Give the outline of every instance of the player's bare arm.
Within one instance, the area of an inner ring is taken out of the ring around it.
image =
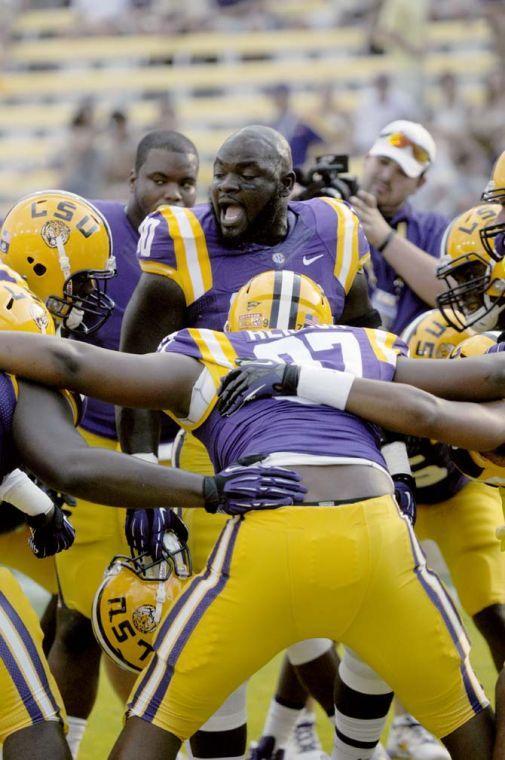
[[[505,402],[501,399],[482,404],[468,402],[445,400],[418,388],[397,382],[402,367],[407,366],[405,373],[415,385],[426,383],[426,377],[419,378],[418,367],[429,363],[399,358],[394,383],[366,379],[327,368],[277,364],[273,362],[246,362],[223,381],[220,393],[220,409],[223,414],[231,414],[244,404],[262,396],[294,395],[350,412],[393,431],[437,440],[462,447],[487,451],[493,450],[505,441]],[[500,363],[493,361],[498,355],[483,357],[487,362],[480,362],[481,357],[459,361],[434,360],[432,364],[440,380],[431,380],[432,387],[447,390],[446,376],[452,377],[455,385],[458,371],[462,367],[464,377],[458,386],[456,395],[479,399],[503,396]],[[446,372],[437,372],[442,364]]]
[[[356,414],[363,418],[397,432],[436,440],[466,449],[482,451],[491,451],[505,443],[505,400],[477,404],[472,402],[450,401],[440,398],[412,386],[396,383],[391,384],[357,378],[353,382],[345,406],[345,410]]]
[[[341,324],[369,327],[376,327],[380,326],[380,316],[373,308],[369,298],[368,287],[366,277],[363,271],[356,274],[353,284],[346,297],[344,311],[339,321]]]
[[[505,397],[505,357],[502,352],[494,354],[465,358],[463,362],[444,359],[425,359],[421,362],[414,359],[399,358],[395,375],[394,382],[409,384],[443,398],[455,400],[478,401],[496,400]]]
[[[210,512],[222,511],[231,514],[243,514],[251,508],[273,508],[299,502],[306,491],[297,474],[286,469],[254,467],[231,467],[214,477],[204,476],[144,462],[124,454],[96,447],[89,447],[75,429],[67,402],[53,390],[22,381],[13,423],[13,433],[17,448],[22,452],[25,465],[51,487],[84,499],[114,506],[133,508],[155,508],[161,506],[203,507]]]
[[[143,273],[123,317],[120,350],[124,352],[143,354],[155,351],[161,340],[167,335],[183,327],[184,311],[186,306],[183,292],[177,283],[166,277],[157,274]],[[117,426],[119,438],[123,450],[130,453],[141,452],[157,452],[159,437],[159,415],[155,412],[124,407],[117,410]]]
[[[8,372],[48,385],[69,389],[119,405],[160,410],[169,409],[179,416],[184,417],[188,410],[192,387],[202,368],[197,361],[189,357],[154,353],[143,356],[116,352],[79,342],[65,340],[55,337],[26,334],[6,331],[0,334],[0,365]]]
[[[56,490],[84,499],[114,506],[135,508],[142,507],[176,506],[199,507],[204,505],[202,476],[179,470],[175,470],[144,462],[135,458],[109,450],[89,446],[75,429],[69,404],[63,396],[55,391],[29,382],[21,381],[19,385],[19,395],[13,422],[14,440],[26,466],[43,481]]]

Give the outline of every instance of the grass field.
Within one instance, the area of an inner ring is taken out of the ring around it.
[[[121,728],[122,720],[122,712],[121,705],[103,672],[98,699],[82,744],[79,760],[105,760]],[[273,692],[280,661],[280,656],[272,661],[253,678],[249,686],[248,698],[249,736],[253,739],[260,735],[266,710]],[[473,664],[489,696],[493,697],[493,686],[495,678],[494,668],[484,641],[471,622],[465,619],[473,644]],[[332,740],[332,731],[327,718],[319,713],[318,718],[321,739],[325,749],[329,751]]]

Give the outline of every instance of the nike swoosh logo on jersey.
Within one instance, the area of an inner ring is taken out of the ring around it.
[[[320,258],[324,256],[324,254],[318,254],[320,255],[310,256],[312,257],[303,256],[303,264],[307,266],[311,264]]]

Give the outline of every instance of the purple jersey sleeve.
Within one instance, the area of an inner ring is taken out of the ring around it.
[[[315,229],[322,244],[334,261],[333,275],[340,283],[347,294],[351,288],[357,273],[368,261],[370,254],[368,242],[356,214],[346,202],[326,197],[310,200],[314,216]]]
[[[167,277],[175,281],[183,292],[188,307],[204,295],[212,287],[212,274],[206,234],[202,220],[209,212],[208,203],[191,209],[174,206],[164,206],[144,220],[139,228],[140,236],[137,251],[137,257],[142,271]]]

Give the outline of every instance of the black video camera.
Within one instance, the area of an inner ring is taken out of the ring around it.
[[[349,156],[345,155],[326,154],[316,157],[316,163],[305,172],[296,169],[297,181],[303,188],[301,192],[297,194],[294,200],[306,200],[316,197],[326,196],[346,200],[357,192],[359,187],[356,177],[348,173]]]

